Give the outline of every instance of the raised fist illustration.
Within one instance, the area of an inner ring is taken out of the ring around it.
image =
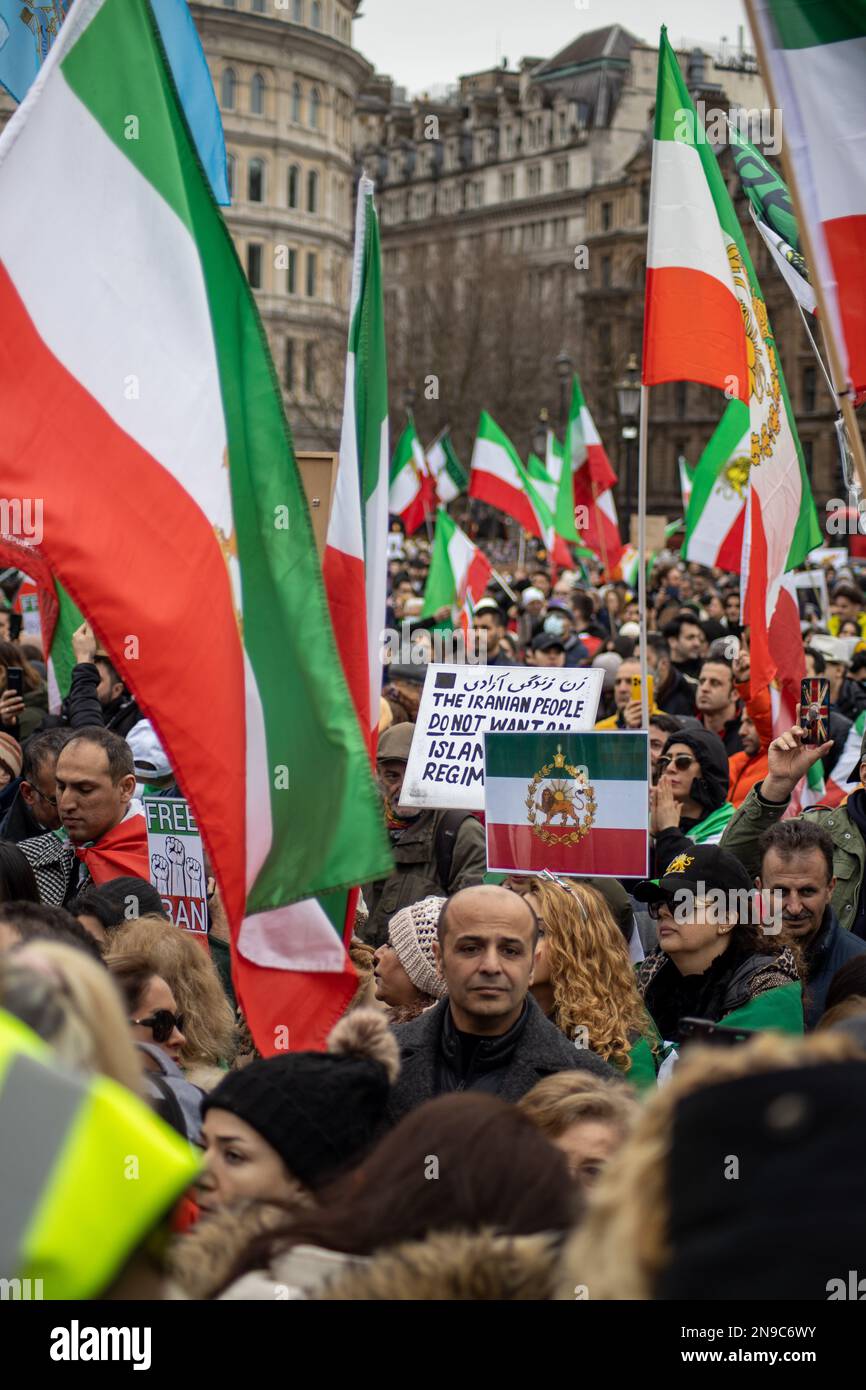
[[[166,858],[158,854],[151,854],[151,867],[157,889],[160,894],[167,894],[169,878],[170,867]]]
[[[189,897],[204,898],[204,892],[201,867],[198,861],[192,857],[187,857],[185,863]]]
[[[169,891],[172,896],[186,896],[187,888],[184,867],[185,854],[183,842],[178,838],[167,835],[165,843],[166,854],[170,862]]]

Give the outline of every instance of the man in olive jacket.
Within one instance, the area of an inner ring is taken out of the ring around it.
[[[584,1069],[606,1079],[615,1080],[618,1072],[577,1039],[572,1041],[548,1020],[529,992],[540,925],[527,899],[500,886],[482,885],[466,889],[448,900],[440,914],[434,951],[438,969],[448,986],[448,996],[413,1020],[394,1029],[401,1052],[401,1070],[390,1096],[388,1115],[393,1123],[420,1104],[440,1094],[462,1091],[483,1091],[514,1103],[543,1078],[566,1069]]]
[[[395,912],[430,895],[447,896],[462,888],[481,883],[486,870],[485,834],[480,822],[469,812],[452,810],[424,811],[399,805],[415,724],[401,723],[386,730],[378,740],[377,769],[385,801],[386,821],[395,863],[394,871],[387,878],[364,886],[364,899],[370,915],[359,933],[364,940],[377,947],[388,941],[388,922]]]
[[[720,846],[736,855],[752,876],[761,873],[759,838],[762,833],[781,819],[789,804],[793,789],[814,763],[830,751],[833,743],[827,742],[817,747],[803,747],[803,728],[796,726],[772,743],[768,750],[768,775],[752,789],[727,826]],[[832,907],[842,928],[853,931],[856,936],[866,939],[866,905],[863,900],[864,866],[866,862],[866,791],[861,787],[851,794],[843,806],[808,808],[802,815],[826,831],[833,843],[833,872],[836,882],[831,901]],[[859,770],[861,781],[866,777],[866,740],[864,736]]]

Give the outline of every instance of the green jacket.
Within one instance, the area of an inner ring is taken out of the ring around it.
[[[364,900],[369,912],[369,919],[358,933],[363,940],[376,947],[388,940],[388,922],[395,912],[428,896],[448,896],[463,888],[482,883],[486,868],[485,830],[477,819],[470,815],[461,823],[455,839],[448,884],[439,882],[436,849],[436,832],[443,817],[450,813],[443,811],[423,811],[391,845],[396,868],[389,877],[363,887]]]
[[[833,808],[812,807],[802,813],[827,832],[834,843],[833,866],[837,881],[831,904],[843,928],[850,929],[855,921],[866,859],[866,845],[860,832],[843,806]],[[759,783],[750,792],[732,818],[722,838],[720,847],[736,855],[750,874],[756,877],[761,869],[757,845],[760,834],[780,820],[789,803],[771,803],[761,800]],[[857,790],[851,796],[863,796],[864,792]]]

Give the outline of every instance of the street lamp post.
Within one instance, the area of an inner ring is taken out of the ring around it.
[[[568,408],[568,386],[573,370],[573,362],[567,351],[563,348],[555,359],[555,363],[560,385],[559,419],[560,427],[563,431],[566,424]]]
[[[637,436],[636,422],[640,411],[640,392],[639,369],[635,353],[631,353],[626,366],[624,376],[616,385],[618,412],[621,423],[621,437],[626,443],[626,507],[629,517],[629,523],[634,510],[633,498],[634,466],[634,447]]]

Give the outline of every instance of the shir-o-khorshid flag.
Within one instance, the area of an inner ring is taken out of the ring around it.
[[[866,80],[866,0],[749,0],[748,9],[753,31],[763,42],[769,80],[784,117],[785,142],[804,217],[813,243],[815,263],[809,266],[813,281],[822,286],[847,379],[859,393],[866,389]]]
[[[426,459],[429,472],[434,481],[436,494],[443,507],[467,490],[468,477],[459,460],[453,446],[449,431],[445,430],[427,450]]]
[[[434,540],[422,611],[422,618],[432,617],[443,608],[451,606],[464,629],[469,626],[479,599],[484,595],[492,573],[491,562],[452,519],[443,507],[437,513]]]
[[[7,495],[45,499],[41,555],[91,625],[159,736],[202,831],[231,925],[234,979],[257,1043],[263,1051],[314,1044],[327,1015],[345,1006],[348,985],[343,942],[323,911],[296,911],[296,902],[387,874],[390,862],[369,756],[338,660],[312,528],[265,332],[230,236],[197,158],[158,37],[151,6],[143,0],[76,0],[32,87],[0,138],[0,470]]]
[[[406,535],[413,535],[423,524],[434,508],[435,489],[433,479],[428,470],[423,448],[417,435],[414,423],[410,418],[397,443],[390,470],[388,507],[391,514],[400,518]]]
[[[485,799],[488,870],[534,874],[546,869],[559,874],[628,877],[645,877],[648,872],[648,828],[649,814],[648,745],[646,732],[507,734],[485,734]]]

